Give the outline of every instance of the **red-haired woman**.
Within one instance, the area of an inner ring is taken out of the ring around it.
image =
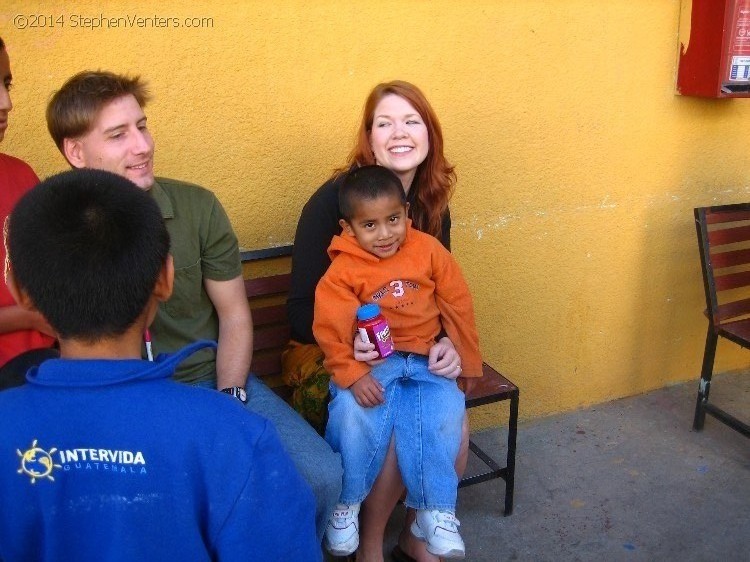
[[[409,82],[394,81],[377,85],[367,98],[355,144],[346,164],[312,195],[304,207],[296,231],[292,264],[292,277],[288,308],[293,340],[284,357],[285,380],[295,388],[293,400],[295,407],[320,430],[324,427],[329,375],[323,366],[322,353],[315,343],[312,331],[315,287],[330,264],[327,249],[334,235],[340,234],[338,200],[339,187],[347,172],[354,167],[376,164],[389,168],[400,178],[410,206],[409,211],[414,227],[437,238],[449,250],[451,221],[448,206],[455,182],[454,170],[444,157],[442,132],[436,115],[422,92]],[[358,561],[382,560],[383,535],[388,518],[404,490],[392,443],[384,466],[370,494],[362,505]],[[429,354],[430,371],[438,375],[454,375],[460,368],[460,359],[449,339],[438,333]],[[414,514],[410,512],[394,553],[397,560],[437,560],[408,530]],[[371,360],[378,356],[372,345],[356,341],[356,357],[360,360]],[[462,447],[456,465],[460,474],[465,469],[468,441],[468,426],[465,422]]]

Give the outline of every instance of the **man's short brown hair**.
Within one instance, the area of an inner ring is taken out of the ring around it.
[[[131,77],[106,71],[83,71],[70,78],[52,97],[47,107],[46,116],[48,129],[59,150],[63,153],[63,142],[65,138],[76,138],[85,134],[91,129],[98,114],[107,103],[126,95],[132,95],[143,109],[151,97],[145,84],[139,76]]]

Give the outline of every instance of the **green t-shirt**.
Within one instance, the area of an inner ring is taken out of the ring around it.
[[[154,354],[175,351],[199,339],[217,340],[219,332],[218,315],[206,292],[203,281],[207,279],[220,281],[229,280],[241,275],[241,265],[237,240],[225,211],[213,193],[196,185],[158,177],[150,192],[159,206],[171,239],[171,252],[174,262],[175,274],[173,294],[167,302],[161,303],[151,329]],[[215,349],[204,349],[195,353],[181,363],[174,378],[184,382],[216,380]]]

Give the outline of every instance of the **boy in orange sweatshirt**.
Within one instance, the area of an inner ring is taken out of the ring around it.
[[[339,197],[343,235],[334,237],[328,251],[333,262],[317,286],[313,329],[332,379],[326,440],[343,458],[344,474],[341,498],[326,527],[325,546],[333,555],[346,555],[358,549],[358,510],[380,471],[392,437],[407,492],[405,503],[418,511],[411,531],[432,553],[447,558],[464,557],[465,549],[455,514],[458,479],[454,465],[459,447],[465,407],[464,396],[454,379],[438,376],[427,370],[427,354],[443,328],[461,356],[463,377],[481,377],[482,367],[470,293],[456,261],[436,239],[411,227],[403,188],[397,176],[382,166],[367,166],[351,171],[343,183]],[[396,352],[374,366],[355,360],[351,344],[357,308],[364,303],[377,303],[388,321]]]

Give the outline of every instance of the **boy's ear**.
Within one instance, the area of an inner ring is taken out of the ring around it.
[[[158,275],[156,283],[153,290],[153,295],[161,302],[167,301],[170,297],[173,291],[174,273],[174,266],[172,254],[169,254]]]
[[[405,204],[405,208],[406,214],[408,217],[408,211],[409,213],[410,206],[409,202],[406,202]]]
[[[349,223],[344,219],[340,219],[339,222],[340,227],[341,226],[342,230],[348,234],[353,236],[354,232]]]
[[[82,148],[82,141],[75,138],[63,138],[63,152],[65,157],[74,168],[82,168],[86,167],[86,164]]]
[[[32,311],[37,311],[36,307],[28,294],[17,282],[14,276],[12,268],[8,268],[5,275],[6,284],[11,295],[18,304],[18,305],[27,310]]]

